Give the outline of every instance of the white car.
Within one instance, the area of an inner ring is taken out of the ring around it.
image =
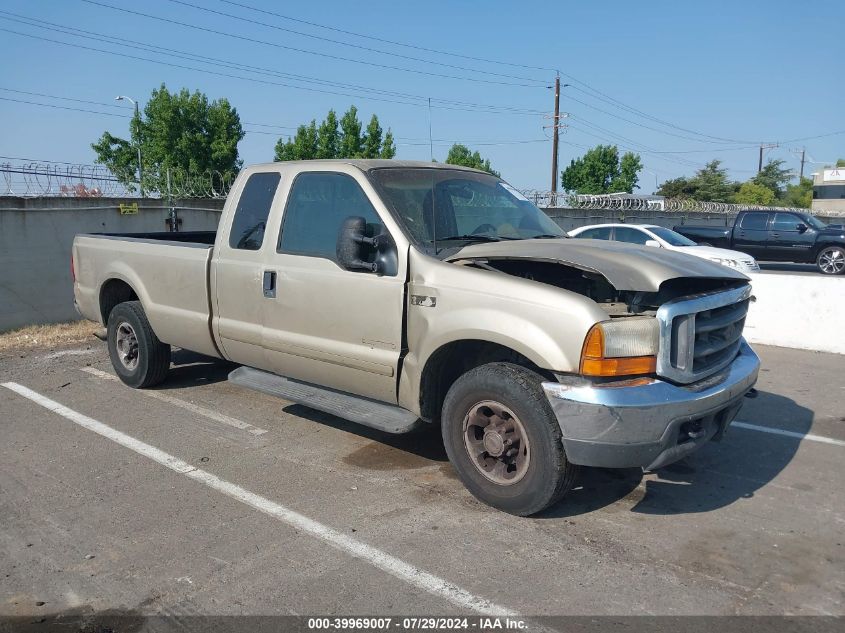
[[[760,268],[753,256],[737,251],[700,245],[672,230],[665,227],[654,225],[618,224],[602,224],[580,227],[569,232],[570,237],[585,239],[599,239],[626,242],[671,250],[710,260],[743,272],[758,272]]]

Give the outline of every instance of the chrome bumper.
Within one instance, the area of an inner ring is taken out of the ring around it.
[[[647,382],[631,381],[571,385],[547,381],[542,385],[561,428],[564,446],[568,459],[575,464],[604,467],[642,467],[650,471],[685,457],[711,439],[719,439],[741,407],[743,397],[756,383],[760,364],[759,358],[743,339],[737,356],[732,363],[714,375],[691,384],[678,385],[659,379],[651,379]]]

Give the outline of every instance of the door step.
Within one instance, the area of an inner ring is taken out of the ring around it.
[[[240,367],[229,374],[228,380],[234,384],[268,394],[386,432],[396,434],[407,433],[425,424],[417,416],[403,408],[362,397],[299,381],[249,367]]]

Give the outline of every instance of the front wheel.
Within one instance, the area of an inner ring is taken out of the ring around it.
[[[444,402],[442,416],[442,434],[448,456],[463,483],[474,496],[486,504],[515,515],[526,516],[539,512],[557,502],[572,488],[579,468],[567,461],[562,445],[560,428],[541,387],[542,377],[529,369],[508,363],[491,363],[471,370],[459,378],[450,389]]]
[[[845,272],[845,247],[839,246],[830,246],[821,250],[818,255],[816,262],[821,273],[828,275],[837,275]]]
[[[165,379],[169,370],[171,359],[171,346],[161,342],[153,331],[139,301],[129,301],[117,305],[109,315],[107,327],[107,340],[110,358],[114,369],[121,381],[133,388],[144,388],[154,386]]]

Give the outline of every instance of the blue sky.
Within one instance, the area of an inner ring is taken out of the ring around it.
[[[641,175],[642,192],[652,192],[656,181],[692,173],[707,160],[719,157],[737,180],[749,179],[756,169],[759,141],[783,143],[765,154],[799,167],[795,150],[806,146],[809,161],[829,162],[845,156],[845,56],[841,49],[845,4],[769,1],[699,2],[422,2],[273,2],[269,0],[187,0],[181,1],[75,0],[3,0],[0,15],[0,54],[5,61],[0,89],[0,156],[85,163],[95,159],[90,144],[105,130],[126,136],[130,107],[112,101],[120,93],[144,101],[155,87],[200,89],[212,98],[227,97],[237,109],[249,132],[238,148],[246,164],[271,160],[276,139],[331,108],[341,112],[354,103],[366,121],[373,112],[397,135],[398,158],[429,159],[427,97],[434,99],[431,115],[435,158],[444,159],[451,141],[461,141],[487,156],[508,181],[521,188],[548,189],[550,178],[550,120],[554,69],[562,72],[561,110],[572,114],[561,140],[560,166],[595,144],[611,142],[640,152],[646,169]],[[36,19],[49,28],[78,29],[76,35],[105,35],[125,43],[96,41],[8,19],[14,14]],[[192,61],[130,47],[130,40],[199,56]],[[201,27],[204,31],[107,8],[106,4]],[[151,62],[83,49],[79,45],[158,61]],[[97,114],[32,105],[22,101],[91,110]],[[207,58],[265,70],[225,68]],[[294,18],[299,22],[236,6],[247,5]],[[15,34],[10,31],[72,43],[73,47]],[[278,73],[310,77],[323,83],[308,83]],[[411,47],[356,36],[361,33]],[[240,39],[218,35],[208,30],[236,34]],[[805,174],[822,166],[807,164]],[[233,14],[252,23],[212,12]]]

